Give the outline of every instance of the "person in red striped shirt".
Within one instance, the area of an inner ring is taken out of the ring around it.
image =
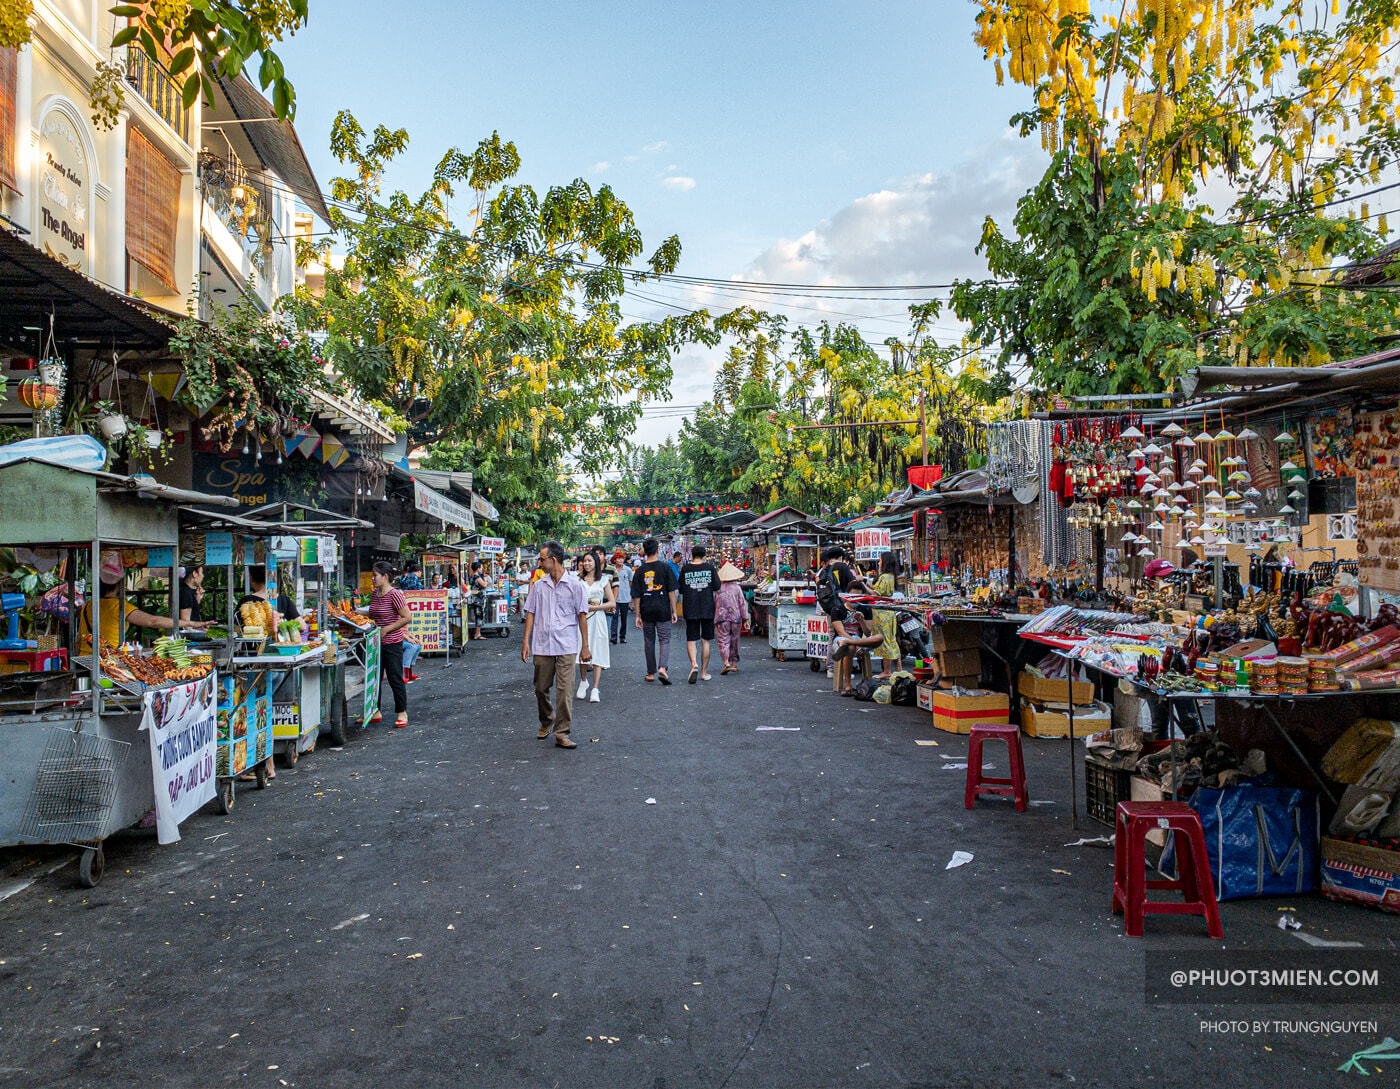
[[[380,561],[373,565],[373,582],[374,590],[369,607],[369,617],[379,626],[381,641],[381,668],[393,694],[395,716],[394,728],[403,728],[408,725],[407,696],[403,664],[405,630],[410,622],[410,614],[403,592],[392,585],[393,567],[388,562]],[[382,714],[377,706],[366,724],[382,722]]]

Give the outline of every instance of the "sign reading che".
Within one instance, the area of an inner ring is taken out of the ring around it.
[[[89,245],[90,169],[84,147],[74,123],[65,111],[55,106],[45,114],[40,124],[37,157],[39,180],[37,206],[39,217],[35,239],[46,253],[68,267],[84,273],[90,272],[91,258]]]

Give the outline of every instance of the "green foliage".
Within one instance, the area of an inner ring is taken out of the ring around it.
[[[513,545],[530,546],[551,538],[568,539],[576,527],[575,515],[561,512],[559,506],[571,495],[561,463],[548,463],[534,450],[526,446],[509,450],[488,444],[444,441],[431,446],[423,455],[421,464],[427,469],[473,472],[473,489],[488,497],[501,514],[500,520],[492,525],[490,531]]]
[[[715,324],[735,338],[716,379],[714,397],[683,428],[679,444],[697,488],[738,496],[758,510],[789,504],[814,515],[836,516],[857,513],[907,483],[906,469],[923,458],[918,417],[920,392],[924,396],[930,463],[943,462],[950,472],[963,466],[976,441],[975,424],[1003,392],[957,350],[939,347],[928,335],[939,305],[931,303],[911,308],[911,330],[907,340],[892,338],[879,350],[868,344],[854,328],[843,325],[788,331],[782,317],[751,310],[736,311]]]
[[[979,0],[977,40],[1001,70],[1033,90],[1034,108],[1012,119],[1024,136],[1038,130],[1053,156],[1043,178],[1020,202],[1010,232],[988,219],[979,248],[995,280],[957,284],[951,306],[979,342],[997,347],[996,367],[1044,389],[1074,395],[1162,390],[1194,365],[1316,365],[1371,352],[1395,333],[1400,297],[1383,290],[1350,291],[1333,270],[1377,255],[1388,232],[1386,217],[1345,205],[1395,163],[1400,146],[1387,53],[1399,10],[1393,0],[1354,0],[1338,18],[1324,3],[1174,0],[1122,9],[1117,18],[1068,17],[1052,28],[1032,0]],[[1223,210],[1216,212],[1203,187],[1213,174]]]
[[[254,58],[260,59],[257,80],[264,92],[270,89],[275,116],[289,121],[295,117],[295,91],[273,46],[307,24],[309,0],[141,0],[114,6],[108,11],[127,23],[115,30],[110,47],[136,46],[154,62],[165,67],[180,86],[185,109],[192,107],[202,91],[206,101],[213,103],[216,79],[237,77]],[[93,84],[93,103],[110,100],[111,87]]]
[[[609,505],[628,506],[660,504],[666,507],[689,506],[698,490],[687,458],[678,442],[668,439],[656,447],[643,446],[632,450],[620,460],[621,475],[604,483],[599,502]],[[661,533],[673,530],[697,517],[694,512],[678,512],[673,514],[649,515],[608,515],[602,517],[588,539],[612,543],[622,535],[610,535],[609,530],[628,529],[640,532]]]
[[[182,358],[186,377],[185,397],[201,416],[215,410],[215,430],[225,430],[230,437],[235,426],[249,424],[267,434],[285,433],[293,420],[308,420],[313,409],[312,393],[333,389],[316,343],[275,314],[264,313],[255,296],[247,293],[231,306],[218,312],[208,323],[187,319],[181,322],[170,346]]]
[[[618,306],[627,280],[674,269],[680,242],[669,238],[637,272],[632,266],[645,251],[630,210],[608,186],[595,191],[581,179],[540,194],[529,185],[509,184],[521,166],[517,149],[494,133],[469,154],[452,148],[442,157],[422,195],[383,194],[379,178],[408,145],[408,133],[379,126],[368,134],[353,116],[343,111],[334,122],[330,146],[349,174],[332,180],[332,195],[355,210],[330,209],[347,254],[343,270],[329,269],[323,298],[300,293],[295,308],[303,328],[323,330],[334,365],[370,399],[384,403],[408,422],[411,447],[457,442],[471,464],[518,463],[535,471],[573,459],[602,463],[624,448],[645,403],[669,397],[670,359],[685,344],[717,340],[704,314],[625,324]],[[471,223],[460,227],[451,216],[463,196]]]

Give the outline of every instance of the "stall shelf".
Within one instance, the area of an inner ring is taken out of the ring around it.
[[[103,841],[114,832],[133,824],[155,808],[155,786],[149,744],[141,732],[146,692],[139,683],[122,684],[102,677],[100,639],[94,639],[91,654],[79,656],[75,623],[69,623],[67,668],[44,674],[47,685],[19,708],[0,705],[0,846],[70,843],[84,848],[79,867],[79,882],[91,888],[101,879],[105,863]],[[85,556],[89,573],[99,571],[103,549],[168,549],[172,563],[179,538],[181,502],[236,507],[236,500],[163,486],[147,480],[24,458],[0,466],[0,510],[24,513],[0,519],[0,546],[66,550],[69,616],[77,616],[76,559]],[[102,597],[91,594],[91,631],[101,631]],[[171,617],[178,617],[177,600],[172,593]]]

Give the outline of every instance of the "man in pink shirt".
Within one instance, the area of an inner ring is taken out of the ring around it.
[[[566,553],[558,541],[548,541],[541,547],[540,564],[543,575],[531,585],[525,608],[525,621],[521,652],[522,662],[529,663],[534,658],[534,686],[541,725],[537,737],[546,740],[553,730],[556,745],[570,750],[577,746],[570,738],[575,664],[590,662],[592,657],[588,641],[588,592],[583,583],[565,569]]]

